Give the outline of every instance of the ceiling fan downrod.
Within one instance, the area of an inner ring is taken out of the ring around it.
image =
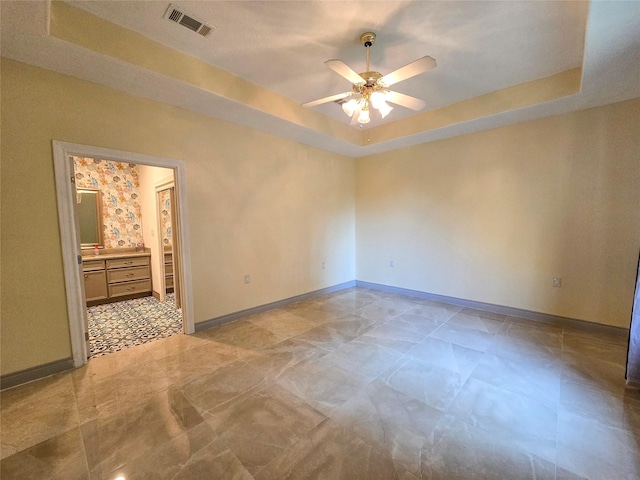
[[[366,71],[369,72],[370,68],[370,47],[375,43],[376,37],[375,33],[371,32],[366,32],[361,35],[360,39],[361,43],[365,46],[366,50]]]

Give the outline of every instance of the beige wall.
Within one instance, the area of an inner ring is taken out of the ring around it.
[[[640,239],[640,99],[482,132],[358,159],[356,165],[356,276],[360,280],[559,315],[628,328]],[[552,277],[562,277],[562,288],[552,288]],[[388,266],[395,259],[395,269]]]
[[[2,162],[1,323],[2,375],[71,356],[56,204],[51,140],[58,140],[185,160],[196,322],[354,279],[354,160],[117,91],[80,80],[2,58],[1,99]],[[252,284],[244,286],[243,275],[251,274]],[[321,269],[321,261],[326,261],[326,270]]]

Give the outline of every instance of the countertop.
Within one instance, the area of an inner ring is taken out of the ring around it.
[[[111,251],[103,253],[102,252],[98,255],[94,255],[92,250],[86,253],[88,254],[83,253],[82,258],[83,262],[88,261],[107,260],[111,259],[124,258],[147,257],[151,256],[150,251],[134,251],[136,250],[127,251],[123,249],[125,251],[119,252],[115,252]]]

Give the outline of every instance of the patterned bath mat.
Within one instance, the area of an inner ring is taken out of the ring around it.
[[[136,345],[143,344],[156,339],[170,336],[182,332],[182,317],[181,310],[175,308],[175,294],[168,294],[166,302],[162,303],[150,296],[137,299],[96,306],[88,308],[88,325],[89,333],[90,357],[96,357],[124,349]]]

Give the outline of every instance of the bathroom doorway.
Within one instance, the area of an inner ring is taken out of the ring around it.
[[[182,314],[173,292],[166,296],[165,269],[173,278],[172,246],[175,236],[172,231],[177,231],[171,220],[175,216],[172,191],[174,183],[173,170],[161,167],[134,164],[91,157],[70,156],[77,194],[76,211],[78,218],[84,282],[87,307],[88,357],[93,358],[177,334],[182,332]],[[157,194],[157,183],[169,186],[160,192],[163,196]]]
[[[182,161],[54,141],[54,160],[60,224],[74,365],[79,366],[86,363],[88,357],[100,355],[175,333],[194,333],[189,257],[185,251],[186,213],[184,165]],[[102,244],[82,242],[80,236],[86,228],[81,228],[77,215],[78,188],[97,191],[102,198],[101,213]],[[165,281],[165,258],[158,215],[162,211],[158,202],[158,185],[168,185],[172,190],[171,255],[171,273],[181,280],[167,296]],[[105,182],[119,185],[120,191],[102,188]],[[96,319],[116,322],[97,325]],[[176,296],[180,303],[176,306]]]

